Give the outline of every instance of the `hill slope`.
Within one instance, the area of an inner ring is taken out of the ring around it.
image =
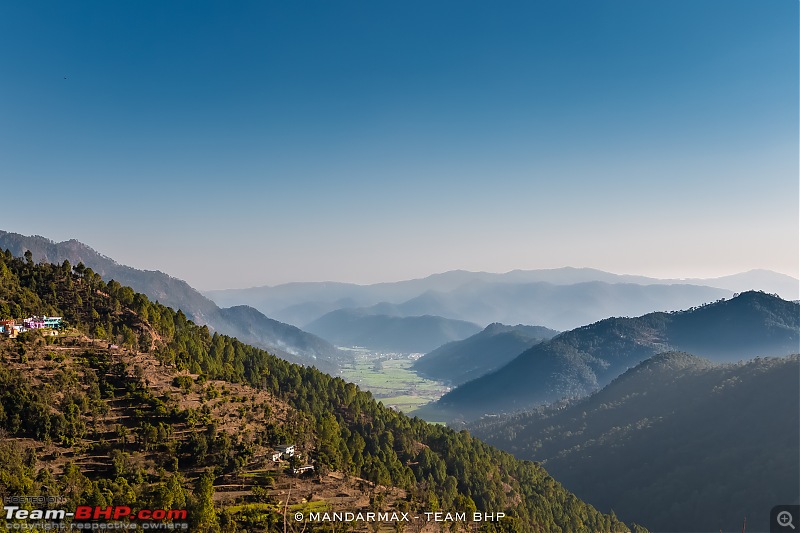
[[[770,508],[777,502],[797,503],[800,499],[797,421],[800,417],[800,356],[760,359],[738,364],[716,365],[707,360],[682,353],[666,353],[655,356],[628,371],[599,392],[572,405],[505,418],[484,420],[471,428],[475,434],[521,458],[539,460],[572,491],[602,509],[611,510],[646,524],[655,531],[737,531],[746,515],[748,530],[767,530]]]
[[[489,325],[482,331],[464,340],[450,342],[425,355],[414,363],[413,369],[422,374],[440,380],[444,380],[457,385],[484,375],[501,367],[532,346],[555,336],[558,332],[539,326],[527,326],[523,325],[511,326],[495,323]]]
[[[670,350],[685,350],[721,361],[734,361],[758,355],[784,355],[798,351],[800,324],[800,305],[764,293],[749,292],[732,299],[677,313],[652,313],[636,318],[611,318],[561,334],[547,342],[534,346],[497,371],[465,384],[442,397],[433,408],[445,410],[451,416],[476,417],[488,412],[508,412],[563,398],[584,396],[603,386],[629,368],[657,353]]]
[[[307,330],[339,346],[360,346],[375,350],[412,353],[429,351],[450,341],[463,339],[481,330],[478,325],[467,322],[448,319],[437,316],[398,317],[367,314],[358,310],[341,309],[327,314],[306,326]]]
[[[320,495],[321,484],[330,486],[329,471],[339,480],[363,478],[345,489],[372,495],[360,504],[374,510],[389,507],[422,515],[432,509],[507,513],[495,529],[525,533],[544,530],[623,531],[627,528],[611,515],[603,515],[570,494],[537,465],[520,461],[463,433],[408,417],[384,407],[357,387],[312,368],[295,365],[187,320],[185,316],[115,282],[105,283],[97,274],[63,265],[33,264],[0,252],[0,316],[61,315],[71,327],[67,334],[44,338],[39,332],[24,333],[17,339],[0,339],[0,414],[0,454],[0,493],[7,494],[50,493],[67,495],[67,506],[123,504],[151,505],[158,509],[190,507],[191,532],[287,531],[280,514],[294,494],[292,511],[347,506],[347,510],[359,510],[348,494]],[[316,482],[300,485],[284,483],[268,468],[251,471],[250,465],[266,464],[263,445],[292,442],[314,466]],[[97,467],[84,473],[74,464],[51,471],[38,464],[37,451],[50,440],[67,449],[63,455]],[[112,434],[103,420],[106,410],[130,406],[132,416],[118,417]],[[215,487],[228,490],[235,502],[221,513],[215,508]],[[175,386],[184,392],[156,397],[151,389]],[[129,373],[126,367],[133,357],[145,364]],[[102,348],[87,340],[86,333],[103,338]],[[105,339],[119,339],[120,350],[107,348]],[[347,524],[358,531],[371,530],[372,524]],[[36,358],[43,371],[34,375],[30,358]],[[302,523],[302,531],[321,530],[317,525]],[[440,527],[434,522],[423,525],[429,533]],[[187,488],[186,478],[196,479],[194,491]],[[254,422],[265,427],[260,431],[247,427]],[[128,460],[127,453],[148,454]]]
[[[254,309],[246,314],[239,310],[221,309],[212,301],[205,297],[185,282],[158,271],[145,271],[119,264],[75,239],[58,243],[39,236],[29,237],[0,230],[0,250],[9,250],[13,255],[21,256],[29,249],[35,262],[41,261],[60,264],[68,260],[73,266],[82,263],[108,281],[113,279],[146,295],[153,300],[183,311],[188,318],[201,325],[208,325],[212,330],[236,337],[245,342],[269,349],[293,362],[315,365],[326,371],[336,371],[340,362],[347,359],[348,355],[319,338],[290,326],[270,319]],[[239,318],[245,319],[241,324]]]

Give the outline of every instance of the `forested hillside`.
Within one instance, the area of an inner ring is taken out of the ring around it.
[[[248,468],[258,448],[292,438],[305,450],[322,481],[329,471],[360,478],[376,488],[391,486],[403,495],[396,505],[415,511],[450,510],[506,512],[509,516],[500,523],[483,525],[484,531],[622,531],[628,529],[612,515],[601,514],[566,491],[537,464],[516,459],[468,435],[389,410],[357,387],[312,368],[292,364],[187,320],[184,314],[148,300],[145,296],[112,281],[107,283],[85,266],[39,264],[4,253],[0,255],[0,316],[16,318],[42,314],[63,316],[74,335],[45,338],[34,332],[2,340],[3,356],[9,368],[0,375],[0,427],[6,433],[0,442],[0,494],[69,493],[70,502],[148,502],[160,496],[159,505],[189,505],[194,531],[281,531],[275,501],[269,492],[250,490],[241,505],[223,509],[211,505],[227,477]],[[83,474],[75,463],[35,457],[50,444],[61,446],[61,454],[94,465]],[[108,434],[104,411],[130,407],[115,435]],[[241,507],[254,495],[266,500],[262,507]],[[175,397],[181,389],[197,406],[186,407]],[[41,367],[36,376],[22,371],[34,358]],[[138,463],[123,455],[155,452]],[[238,402],[244,405],[225,414],[217,410]],[[69,343],[77,343],[85,353],[77,355]],[[149,362],[132,369],[137,357]],[[106,347],[106,342],[119,344],[118,352]],[[263,425],[263,434],[252,426]]]
[[[770,510],[777,502],[798,503],[800,496],[797,422],[800,418],[800,356],[761,358],[741,363],[722,365],[684,353],[666,353],[655,356],[620,376],[598,393],[565,407],[560,405],[517,416],[484,419],[471,427],[476,435],[522,458],[539,461],[571,490],[593,504],[645,523],[654,531],[738,531],[746,515],[748,532],[767,530]]]
[[[255,309],[242,307],[220,308],[184,281],[159,271],[140,270],[120,264],[75,239],[58,243],[39,236],[26,236],[0,230],[0,250],[7,249],[20,258],[27,251],[31,252],[34,261],[61,264],[66,260],[75,266],[80,262],[107,281],[114,280],[148,296],[151,301],[157,301],[176,310],[181,310],[187,318],[200,325],[208,325],[211,330],[239,338],[244,342],[267,349],[293,362],[314,365],[326,371],[335,372],[341,363],[349,360],[348,354],[337,349],[322,339],[292,326],[270,319]]]
[[[559,332],[540,326],[529,326],[523,325],[509,326],[494,322],[480,332],[464,340],[450,342],[426,354],[415,362],[413,366],[414,370],[434,379],[444,380],[455,385],[474,379],[503,366],[534,345],[555,336]]]
[[[800,305],[762,292],[750,291],[728,300],[721,300],[699,307],[672,313],[652,313],[634,318],[611,318],[563,333],[548,341],[534,346],[497,371],[458,387],[441,398],[433,408],[438,408],[441,416],[475,418],[487,413],[520,411],[536,405],[590,394],[630,368],[658,353],[666,351],[686,351],[721,362],[730,362],[759,356],[778,356],[797,352],[800,341]]]

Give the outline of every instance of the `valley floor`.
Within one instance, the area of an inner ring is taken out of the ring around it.
[[[410,368],[422,354],[412,354],[381,352],[376,352],[363,348],[342,348],[354,353],[354,364],[344,365],[339,375],[345,380],[356,384],[363,390],[370,391],[375,399],[382,402],[388,407],[413,416],[415,410],[437,400],[451,388],[442,382],[423,378]]]

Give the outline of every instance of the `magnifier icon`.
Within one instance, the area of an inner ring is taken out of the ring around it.
[[[783,511],[777,514],[776,520],[778,524],[782,527],[789,527],[794,531],[796,529],[792,521],[793,518],[791,513],[788,511]]]

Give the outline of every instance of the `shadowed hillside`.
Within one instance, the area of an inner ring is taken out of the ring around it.
[[[527,326],[523,325],[511,326],[495,323],[486,327],[483,331],[461,341],[450,342],[425,355],[414,363],[413,368],[421,374],[458,385],[486,374],[501,367],[535,344],[551,338],[559,332],[539,326]]]
[[[471,428],[476,435],[522,458],[540,461],[571,490],[593,504],[647,524],[653,531],[734,531],[740,529],[743,518],[747,517],[747,531],[766,531],[771,507],[779,503],[797,503],[800,499],[797,421],[800,417],[800,356],[761,358],[742,363],[721,365],[683,353],[666,353],[655,356],[626,372],[596,394],[565,407],[544,408],[532,413],[481,420]]]

